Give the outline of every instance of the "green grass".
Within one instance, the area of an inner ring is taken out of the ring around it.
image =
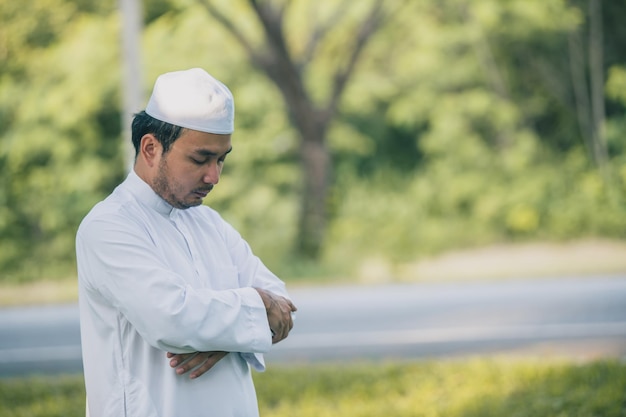
[[[618,361],[606,360],[584,363],[526,360],[477,359],[462,361],[443,361],[373,364],[310,365],[293,367],[273,367],[264,374],[254,374],[262,416],[284,417],[419,417],[611,417],[626,416],[626,364]],[[84,415],[84,392],[82,376],[69,376],[61,378],[37,378],[0,380],[0,416],[14,417],[68,417]]]
[[[85,416],[85,393],[82,376],[64,376],[62,377],[43,377],[0,380],[0,416],[5,417],[62,417]]]

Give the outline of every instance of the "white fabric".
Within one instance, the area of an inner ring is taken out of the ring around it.
[[[258,407],[249,364],[259,370],[265,370],[262,354],[271,348],[271,333],[262,299],[252,287],[260,287],[287,297],[284,284],[255,257],[242,237],[213,210],[203,205],[184,210],[173,209],[132,171],[126,180],[105,200],[94,207],[79,226],[76,242],[79,283],[80,320],[85,379],[90,417],[196,417],[258,416]],[[214,350],[244,353],[230,353],[208,372],[192,381],[188,374],[176,375],[166,356],[166,351],[181,353]]]
[[[234,102],[232,94],[226,86],[199,67],[187,70],[167,73],[158,77],[145,111],[149,115],[159,120],[183,127],[199,131],[217,134],[232,134],[234,130]]]

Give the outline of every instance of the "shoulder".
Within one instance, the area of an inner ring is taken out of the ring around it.
[[[138,209],[134,200],[127,197],[117,189],[104,200],[96,204],[81,221],[77,231],[77,236],[98,235],[107,230],[111,231],[117,229],[129,229],[138,224]]]

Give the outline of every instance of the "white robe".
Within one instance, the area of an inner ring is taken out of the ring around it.
[[[203,205],[183,210],[173,209],[132,171],[128,177],[107,199],[96,205],[81,223],[76,237],[81,334],[85,381],[91,417],[210,417],[258,416],[258,407],[249,364],[260,371],[265,370],[262,354],[271,348],[271,334],[263,302],[254,287],[260,287],[287,297],[284,283],[267,269],[237,232],[213,210]],[[214,350],[231,351],[213,369],[193,381],[188,374],[177,375],[166,357],[166,352],[183,353]]]

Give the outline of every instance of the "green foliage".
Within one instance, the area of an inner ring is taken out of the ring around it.
[[[544,417],[560,416],[591,417],[595,416],[616,417],[625,415],[624,394],[626,390],[626,366],[621,362],[605,360],[582,364],[525,360],[519,361],[476,359],[466,361],[398,363],[376,364],[307,365],[287,367],[271,367],[266,373],[254,374],[261,416],[270,416],[413,417],[423,416],[472,417]],[[26,378],[0,381],[0,415],[19,417],[84,416],[85,394],[82,376],[57,378]]]
[[[359,91],[346,97],[345,110],[350,116],[339,121],[364,127],[351,142],[373,143],[364,153],[357,147],[357,157],[344,156],[343,148],[338,154],[338,177],[333,208],[336,212],[325,251],[325,260],[331,264],[345,264],[347,259],[357,262],[375,256],[399,262],[454,248],[524,240],[563,240],[586,236],[625,237],[626,223],[622,220],[626,202],[626,184],[623,180],[624,116],[622,66],[612,67],[607,85],[607,97],[622,104],[609,109],[606,133],[613,157],[603,174],[589,163],[583,153],[574,106],[568,52],[568,34],[584,24],[585,10],[564,2],[476,1],[413,2],[376,41],[353,89]],[[411,154],[414,166],[400,162]],[[381,56],[396,65],[381,65]],[[412,136],[413,143],[406,143],[405,137]]]
[[[24,79],[6,78],[1,80],[3,93],[0,97],[0,114],[6,114],[8,122],[1,130],[0,164],[4,170],[0,198],[3,216],[0,222],[0,270],[4,270],[4,280],[67,276],[73,272],[73,236],[78,221],[95,202],[121,178],[121,156],[118,148],[119,114],[116,105],[118,79],[115,72],[103,73],[101,69],[117,59],[110,34],[117,29],[116,19],[80,14],[58,34],[58,41],[37,52],[37,58],[24,67]]]
[[[459,153],[447,153],[431,162],[427,169],[409,175],[381,173],[370,180],[360,182],[354,178],[343,178],[350,186],[343,197],[331,229],[325,258],[332,264],[340,264],[346,259],[360,260],[381,256],[397,262],[414,261],[416,253],[431,254],[454,248],[473,247],[499,242],[537,240],[567,240],[577,238],[583,230],[589,236],[605,236],[621,239],[626,229],[625,217],[616,214],[626,210],[624,165],[616,163],[612,171],[619,174],[609,186],[598,173],[590,168],[582,152],[571,153],[563,160],[539,154],[540,149],[518,139],[516,148],[497,154],[485,151],[479,141],[467,139]],[[340,181],[337,188],[347,186]]]
[[[619,2],[604,2],[606,69],[606,136],[610,159],[604,171],[593,166],[586,155],[574,101],[571,70],[570,35],[587,31],[586,1],[467,0],[386,2],[387,22],[368,45],[347,90],[328,138],[334,166],[327,240],[319,266],[293,258],[302,174],[298,164],[299,145],[276,87],[250,65],[240,45],[194,0],[152,0],[145,2],[142,55],[145,97],[159,73],[196,66],[205,68],[232,88],[237,101],[236,131],[223,179],[208,201],[248,239],[257,254],[284,277],[345,271],[374,255],[400,262],[455,248],[518,240],[560,240],[590,236],[624,237],[626,233],[626,75],[625,31],[618,17],[625,7]],[[74,233],[81,219],[95,202],[105,197],[124,176],[121,133],[119,16],[114,1],[56,0],[0,1],[0,280],[25,281],[74,275]],[[299,59],[304,57],[313,30],[321,22],[343,12],[316,49],[313,62],[304,75],[317,100],[327,100],[335,64],[345,64],[347,56],[336,53],[350,44],[369,2],[352,3],[301,1],[290,5],[284,30]],[[237,25],[251,39],[258,39],[261,29],[246,1],[217,1],[224,12],[238,16]]]

